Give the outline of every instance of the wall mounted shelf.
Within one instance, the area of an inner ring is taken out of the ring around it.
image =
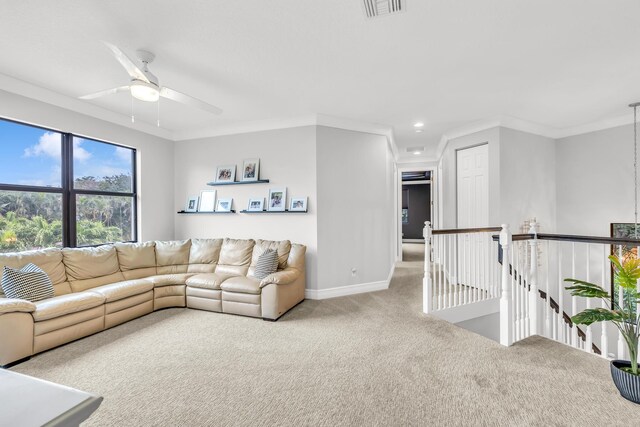
[[[223,182],[215,182],[215,181],[206,183],[208,186],[212,186],[233,185],[239,185],[256,184],[269,183],[269,179],[259,179],[261,180],[253,181],[245,181]]]
[[[195,212],[179,211],[176,213],[181,214],[232,214],[237,212],[234,210],[230,210],[232,211],[224,212]]]
[[[287,210],[283,211],[270,211],[266,210],[260,211],[253,211],[243,210],[239,212],[241,213],[254,214],[286,214],[284,213],[299,214],[308,213],[308,211],[291,211]]]

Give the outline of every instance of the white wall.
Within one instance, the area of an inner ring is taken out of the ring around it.
[[[317,221],[318,209],[316,199],[316,132],[313,126],[205,138],[175,143],[175,198],[171,208],[175,223],[175,239],[227,237],[278,240],[287,240],[306,245],[307,288],[315,289],[316,285],[317,269]],[[258,197],[268,198],[269,188],[287,187],[287,198],[308,196],[308,214],[283,214],[177,215],[176,211],[184,209],[187,197],[199,194],[201,190],[217,190],[217,197],[233,198],[235,211],[245,210],[249,198]],[[237,164],[237,175],[245,158],[260,158],[260,177],[271,181],[267,184],[220,186],[207,186],[206,182],[213,181],[217,165]]]
[[[0,90],[0,117],[11,119],[41,126],[64,132],[71,132],[82,136],[94,138],[132,147],[138,149],[138,186],[140,211],[139,220],[139,240],[165,240],[172,239],[174,235],[173,212],[173,178],[174,174],[173,153],[173,142],[49,104]]]
[[[395,225],[396,207],[394,199],[394,173],[392,156],[384,136],[319,126],[317,130],[318,236],[318,290],[367,283],[377,283],[387,281],[395,258]],[[356,269],[356,274],[352,276],[352,269]]]
[[[634,222],[633,125],[628,125],[560,139],[556,142],[557,210],[557,232],[565,234],[579,234],[603,236],[610,236],[610,222]]]
[[[441,176],[442,194],[440,199],[442,216],[441,221],[441,227],[445,229],[457,228],[457,215],[456,162],[457,158],[456,151],[486,143],[489,145],[489,157],[488,161],[489,173],[488,183],[489,187],[489,226],[500,225],[500,166],[500,128],[496,127],[449,140],[441,158],[442,170]]]
[[[500,222],[509,224],[513,233],[518,233],[520,227],[524,221],[535,217],[540,225],[540,231],[549,233],[556,232],[556,152],[555,140],[545,137],[508,128],[500,127]]]

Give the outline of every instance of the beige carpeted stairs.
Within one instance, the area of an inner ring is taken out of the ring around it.
[[[115,426],[176,425],[251,426],[469,425],[638,425],[640,408],[620,398],[610,379],[607,361],[536,336],[509,348],[422,313],[420,246],[407,246],[413,261],[398,264],[390,290],[322,301],[307,300],[277,322],[185,309],[166,309],[35,357],[13,370],[103,395],[104,403],[85,425]]]

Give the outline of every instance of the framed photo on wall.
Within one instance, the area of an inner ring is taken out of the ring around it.
[[[218,199],[217,203],[216,212],[231,212],[232,208],[232,203],[233,199],[231,198],[227,198],[221,199],[223,198],[219,199]]]
[[[216,177],[215,182],[221,183],[226,182],[234,182],[235,178],[236,166],[234,165],[225,165],[223,166],[218,166],[216,173]]]
[[[292,197],[290,201],[290,204],[289,211],[300,212],[306,212],[307,210],[307,202],[308,198],[306,197]]]
[[[256,158],[252,159],[245,159],[243,163],[242,176],[242,181],[257,181],[259,178],[259,172],[260,160]]]
[[[285,211],[286,205],[286,188],[275,188],[275,189],[269,189],[268,208],[269,211]]]
[[[198,210],[198,205],[199,197],[197,196],[192,196],[188,198],[186,205],[185,212],[197,212]]]
[[[247,211],[252,212],[260,212],[264,210],[264,198],[250,198],[248,204]]]
[[[203,190],[200,194],[200,201],[198,211],[201,212],[214,212],[215,208],[216,190]]]

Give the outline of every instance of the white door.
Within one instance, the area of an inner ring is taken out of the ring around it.
[[[489,214],[488,207],[488,143],[480,146],[457,151],[457,222],[458,228],[479,228],[489,226],[488,221]],[[477,274],[480,270],[480,260],[484,259],[485,243],[478,238],[484,235],[476,233],[468,234],[459,234],[457,238],[458,249],[455,276],[451,278],[453,282],[465,287],[463,293],[466,299],[469,293],[484,279]]]
[[[469,228],[488,227],[489,216],[488,203],[489,196],[488,189],[488,144],[457,151],[457,224],[458,228]]]

